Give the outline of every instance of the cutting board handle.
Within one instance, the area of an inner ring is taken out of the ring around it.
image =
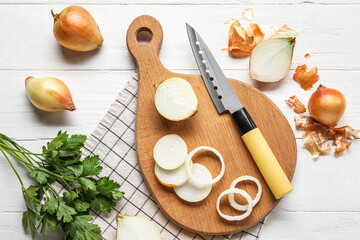
[[[139,70],[139,74],[141,75],[141,72],[145,73],[163,71],[167,71],[159,59],[158,55],[162,44],[163,36],[163,32],[161,24],[154,17],[147,15],[142,15],[133,20],[128,29],[127,34],[127,46],[129,51],[133,57]],[[138,34],[143,31],[146,31],[150,33],[152,37],[150,41],[145,45],[138,42]]]

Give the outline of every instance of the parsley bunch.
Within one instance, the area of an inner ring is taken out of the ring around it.
[[[33,153],[26,149],[10,138],[0,133],[0,151],[7,160],[14,171],[20,183],[27,210],[23,214],[22,223],[25,229],[30,228],[32,237],[34,239],[38,231],[42,234],[44,240],[47,226],[52,231],[58,226],[64,231],[65,235],[64,239],[85,240],[101,240],[101,230],[97,225],[92,223],[93,218],[89,214],[90,208],[97,212],[102,211],[110,212],[112,208],[116,204],[116,200],[122,197],[125,194],[119,190],[120,185],[107,177],[96,178],[102,171],[98,156],[88,156],[82,160],[80,160],[82,154],[81,150],[87,137],[83,135],[74,135],[70,136],[65,132],[60,131],[55,138],[42,148],[42,153]],[[36,179],[37,184],[25,188],[21,179],[12,162],[10,156],[24,164],[30,171],[30,176]],[[64,189],[64,193],[61,195],[55,190],[54,185],[57,181]]]

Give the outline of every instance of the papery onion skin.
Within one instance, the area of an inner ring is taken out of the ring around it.
[[[55,37],[59,44],[66,48],[77,51],[90,51],[99,48],[103,42],[103,38],[101,34],[98,26],[91,14],[85,9],[79,6],[70,6],[62,10],[59,14],[55,14],[51,11],[54,19],[54,23],[53,32]]]
[[[60,80],[56,78],[51,77],[39,78],[32,77],[28,77],[25,81],[25,86],[28,97],[32,104],[36,107],[44,111],[53,112],[64,110],[72,111],[76,110],[70,91],[66,85]]]
[[[344,114],[346,107],[346,100],[343,94],[336,89],[328,88],[322,85],[319,85],[318,89],[312,94],[309,100],[308,105],[308,109],[311,116],[316,120],[330,127],[336,126],[338,122]]]

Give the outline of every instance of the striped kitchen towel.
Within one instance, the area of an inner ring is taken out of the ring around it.
[[[119,200],[111,213],[93,213],[95,223],[101,227],[103,240],[114,240],[116,233],[116,222],[115,217],[117,213],[133,215],[138,215],[147,218],[156,223],[161,231],[162,239],[229,239],[254,240],[259,238],[259,234],[264,221],[245,231],[229,235],[217,236],[204,236],[184,230],[173,223],[162,213],[148,189],[143,179],[137,159],[135,145],[135,117],[137,97],[137,92],[138,80],[136,74],[128,83],[118,96],[104,117],[87,140],[85,144],[84,154],[94,154],[99,155],[103,169],[102,174],[108,176],[121,184],[121,190],[125,192],[125,196]]]

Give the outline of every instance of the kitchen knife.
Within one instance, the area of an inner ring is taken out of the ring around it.
[[[234,120],[237,124],[245,144],[260,171],[276,199],[279,199],[294,189],[266,141],[247,111],[242,105],[224,74],[206,44],[197,32],[188,24],[186,24],[190,44],[197,64],[209,94],[219,114],[221,114],[227,111],[232,115]]]

